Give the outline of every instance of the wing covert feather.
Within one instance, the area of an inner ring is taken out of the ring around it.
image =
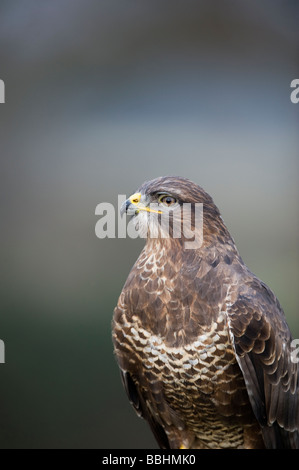
[[[238,362],[244,377],[250,401],[255,415],[262,428],[263,436],[266,446],[270,448],[299,447],[299,401],[298,364],[291,361],[291,344],[292,338],[282,310],[276,298],[267,286],[260,281],[254,280],[254,291],[250,285],[228,309],[230,331]]]

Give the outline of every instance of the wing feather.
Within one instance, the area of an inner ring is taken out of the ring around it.
[[[291,344],[292,338],[282,310],[276,298],[267,286],[254,278],[254,282],[244,287],[235,303],[230,306],[228,311],[230,331],[238,362],[243,374],[249,397],[254,413],[261,426],[264,440],[267,448],[299,448],[299,383],[298,364],[291,361]]]
[[[170,448],[167,436],[161,424],[156,420],[146,404],[144,398],[141,393],[136,383],[130,373],[125,371],[121,370],[121,379],[127,394],[130,402],[139,416],[143,418],[148,422],[160,448],[165,449],[170,449]]]

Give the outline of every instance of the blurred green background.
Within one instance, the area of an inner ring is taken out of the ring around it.
[[[143,244],[141,240],[98,239],[95,235],[95,206],[101,202],[117,203],[117,194],[130,194],[144,181],[161,175],[174,174],[188,177],[202,186],[212,195],[247,265],[272,288],[281,301],[294,337],[299,338],[298,299],[299,262],[298,237],[298,126],[299,106],[290,102],[290,82],[299,76],[299,4],[294,1],[160,1],[88,0],[15,1],[2,0],[0,6],[0,77],[6,84],[6,103],[0,105],[1,211],[1,300],[0,337],[6,345],[6,364],[0,364],[0,448],[156,448],[147,424],[135,416],[123,391],[112,350],[111,325],[112,313],[125,279]]]

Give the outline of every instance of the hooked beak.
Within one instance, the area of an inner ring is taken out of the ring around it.
[[[142,197],[141,193],[135,193],[129,197],[122,205],[120,211],[122,217],[125,212],[129,215],[134,215],[139,213],[139,211],[143,211],[152,212],[160,214],[162,214],[162,211],[155,210],[147,206],[141,202],[141,197]]]

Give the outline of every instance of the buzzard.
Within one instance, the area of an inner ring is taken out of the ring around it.
[[[113,344],[124,387],[136,412],[148,422],[161,449],[192,448],[299,448],[299,383],[298,364],[292,360],[291,335],[282,308],[272,291],[248,269],[242,260],[213,200],[203,189],[184,177],[161,177],[145,183],[124,203],[121,211],[133,216],[136,225],[147,238],[145,246],[130,273],[119,298],[113,317]],[[180,237],[173,237],[174,223],[182,212],[184,204],[190,205],[189,222],[195,236],[197,229],[194,207],[203,204],[202,244],[186,249],[186,235],[183,230]],[[158,230],[153,238],[151,227],[160,225],[163,213],[169,216],[169,237]]]

